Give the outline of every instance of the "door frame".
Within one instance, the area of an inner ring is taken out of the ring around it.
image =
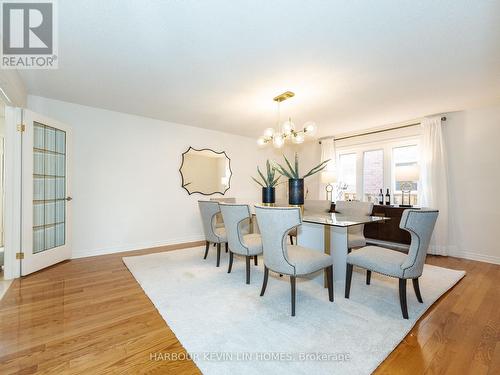
[[[21,178],[22,176],[22,133],[17,129],[17,125],[22,123],[22,109],[20,108],[5,106],[5,147],[4,151],[5,175],[4,174],[5,182],[4,187],[5,191],[4,214],[4,279],[11,279],[20,277],[20,260],[16,259],[16,253],[21,252],[21,227],[22,219],[21,212],[22,190]]]

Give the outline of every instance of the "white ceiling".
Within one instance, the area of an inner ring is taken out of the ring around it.
[[[500,100],[500,1],[431,0],[351,1],[256,0],[192,1],[73,0],[59,2],[59,69],[54,71],[42,70],[20,71],[29,93],[56,99],[249,136],[256,136],[276,120],[276,109],[271,98],[287,89],[297,94],[281,112],[292,115],[296,123],[315,120],[323,136],[412,119],[426,115],[474,107]]]

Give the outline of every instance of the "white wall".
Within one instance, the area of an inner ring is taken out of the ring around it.
[[[450,228],[451,244],[456,247],[450,255],[500,264],[500,248],[498,238],[500,218],[500,106],[470,110],[447,114],[447,121],[445,127],[445,137],[448,153],[449,166],[450,216]]]
[[[0,69],[0,86],[3,90],[7,96],[0,94],[0,98],[6,105],[22,107],[26,105],[27,96],[27,92],[24,83],[20,77],[17,70],[10,70]]]
[[[78,257],[199,240],[204,238],[196,200],[209,198],[201,195],[189,195],[181,187],[181,178],[178,170],[181,162],[181,154],[191,146],[198,148],[211,148],[217,151],[225,151],[231,159],[232,178],[231,187],[226,196],[256,202],[260,200],[260,190],[249,177],[254,174],[257,163],[264,165],[268,149],[259,150],[254,139],[141,117],[62,102],[29,95],[27,108],[71,125],[73,129],[73,177],[72,181],[73,199],[72,203],[73,225],[73,256]]]

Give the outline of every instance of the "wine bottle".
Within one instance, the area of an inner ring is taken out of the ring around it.
[[[389,190],[389,188],[387,188],[387,192],[385,196],[385,203],[386,205],[390,205],[391,203],[391,196]]]
[[[379,204],[379,205],[383,205],[384,203],[384,196],[383,191],[384,190],[380,189],[380,193],[378,198]]]

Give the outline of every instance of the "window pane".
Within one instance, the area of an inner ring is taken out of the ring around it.
[[[364,190],[365,200],[371,201],[367,195],[374,195],[376,200],[380,191],[384,186],[384,182],[383,165],[384,159],[383,150],[375,150],[373,151],[368,151],[364,152],[363,165],[363,186]]]
[[[339,160],[339,187],[345,187],[344,191],[347,193],[356,193],[356,154],[354,153],[352,154],[346,154],[340,155]]]
[[[414,169],[418,169],[418,150],[416,145],[409,146],[399,147],[393,149],[394,171],[394,183],[395,189],[398,194],[394,194],[394,200],[397,205],[403,203],[401,193],[402,190],[406,191],[411,190],[411,200],[410,204],[417,205],[418,187],[418,179],[412,179],[411,181],[404,181],[400,178],[397,178],[396,173],[398,166],[409,170]],[[408,204],[408,199],[406,195],[404,204]]]
[[[65,244],[65,210],[66,206],[65,195],[66,175],[65,171],[66,163],[66,133],[57,129],[35,122],[34,126],[33,175],[33,252],[38,253]]]

